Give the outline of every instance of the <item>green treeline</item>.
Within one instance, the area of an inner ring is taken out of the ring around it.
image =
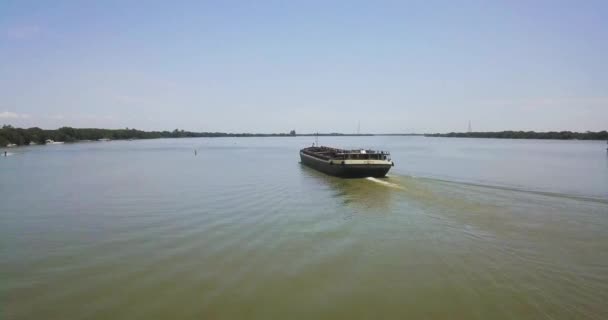
[[[453,137],[476,138],[491,138],[514,139],[546,139],[569,140],[577,139],[578,140],[608,140],[608,131],[591,132],[589,131],[583,133],[567,131],[556,132],[552,131],[553,132],[515,131],[502,131],[500,132],[476,132],[456,133],[454,132],[442,134],[437,133],[435,134],[425,134],[425,136],[432,137]]]
[[[73,142],[85,140],[91,140],[108,139],[115,140],[138,139],[173,138],[196,137],[237,137],[270,136],[295,136],[295,130],[289,133],[273,134],[226,133],[216,132],[193,132],[176,129],[172,131],[144,131],[133,129],[112,129],[78,128],[64,127],[53,130],[46,130],[35,127],[24,129],[5,125],[0,130],[0,148],[9,144],[22,145],[27,145],[31,143],[40,144],[45,144],[48,139],[60,142]]]
[[[51,130],[47,130],[39,128],[16,128],[6,124],[0,130],[0,147],[4,147],[10,144],[21,145],[27,145],[31,143],[44,144],[49,140],[64,142],[73,142],[85,140],[91,140],[108,139],[115,140],[169,138],[200,137],[279,137],[296,136],[295,129],[288,133],[271,134],[205,132],[193,132],[176,129],[172,131],[143,131],[129,128],[121,129],[71,128],[67,127]],[[511,131],[503,131],[501,132],[478,132],[434,134],[424,134],[428,137],[457,137],[480,138],[527,139],[550,139],[569,140],[573,139],[584,140],[608,140],[608,131],[582,133],[566,131],[557,132]],[[301,136],[368,136],[372,134],[353,134],[328,133],[324,134],[297,134]]]

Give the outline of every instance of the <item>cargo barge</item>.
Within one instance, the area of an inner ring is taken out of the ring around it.
[[[307,166],[327,174],[334,176],[348,178],[375,177],[384,177],[395,163],[391,160],[389,152],[360,149],[352,150],[339,149],[322,146],[313,146],[300,150],[301,163]]]

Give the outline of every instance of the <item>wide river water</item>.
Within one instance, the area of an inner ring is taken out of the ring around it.
[[[342,147],[369,147],[391,151],[396,165],[385,179],[342,179],[330,177],[300,165],[298,150],[311,144],[313,137],[255,138],[210,138],[99,142],[12,148],[0,161],[0,319],[608,319],[608,158],[605,142],[472,139],[376,136],[372,137],[320,137],[321,144]]]

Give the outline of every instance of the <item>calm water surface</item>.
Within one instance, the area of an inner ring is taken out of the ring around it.
[[[320,138],[323,144],[347,147],[363,146],[390,150],[397,165],[386,179],[340,180],[299,165],[298,149],[313,142],[310,137],[291,138],[177,139],[42,146],[10,149],[11,156],[0,158],[0,319],[287,319],[608,319],[608,156],[603,142],[452,139],[412,137],[346,137]]]

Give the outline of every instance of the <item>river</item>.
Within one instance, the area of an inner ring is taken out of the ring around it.
[[[605,142],[474,139],[377,136],[369,137],[319,137],[321,144],[340,147],[367,147],[391,151],[395,166],[385,179],[338,179],[301,166],[297,150],[310,145],[314,137],[205,138],[99,142],[11,148],[9,156],[0,159],[0,319],[15,319],[405,319],[604,319],[608,317],[608,161]]]

